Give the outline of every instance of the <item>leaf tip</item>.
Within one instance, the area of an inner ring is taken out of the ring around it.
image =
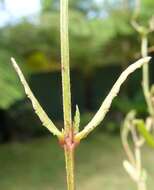
[[[11,57],[10,59],[13,64],[16,62],[14,57]]]
[[[11,62],[13,66],[15,69],[16,71],[18,67],[16,61],[14,57],[11,57]]]
[[[147,59],[151,60],[153,58],[151,56],[147,56]]]
[[[147,63],[153,58],[150,56],[146,56],[148,57],[143,58],[145,62],[146,63]]]

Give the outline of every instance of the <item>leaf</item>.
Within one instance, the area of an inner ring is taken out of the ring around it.
[[[137,128],[139,132],[144,138],[149,145],[154,148],[154,138],[146,128],[145,125],[144,121],[139,119],[135,119],[137,120],[134,120],[133,124],[134,122],[134,124]]]
[[[79,132],[80,120],[80,112],[78,107],[76,104],[76,110],[74,118],[73,126],[74,128],[74,132],[77,133]]]
[[[84,138],[100,124],[103,120],[109,110],[109,109],[114,98],[116,97],[120,90],[121,85],[124,83],[128,76],[132,73],[137,69],[141,67],[143,64],[147,64],[151,58],[152,57],[146,57],[137,61],[133,64],[129,66],[126,70],[123,71],[111,89],[109,93],[106,97],[99,109],[96,113],[92,119],[84,128],[81,132],[76,135],[76,139],[81,140],[83,138]]]
[[[25,79],[23,74],[22,73],[22,72],[19,67],[14,58],[11,58],[11,61],[13,66],[19,77],[21,82],[23,85],[28,98],[31,100],[32,104],[33,107],[36,113],[40,119],[42,123],[50,132],[59,137],[63,136],[62,135],[62,134],[57,128],[54,124],[49,118],[39,103],[37,99],[36,99],[29,86]]]

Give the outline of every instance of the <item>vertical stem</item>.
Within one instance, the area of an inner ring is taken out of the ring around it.
[[[137,182],[137,189],[140,190],[146,190],[146,185],[145,180],[142,175],[142,167],[141,152],[140,147],[138,145],[134,145],[136,146],[135,149],[136,163],[136,168],[138,172],[139,178]]]
[[[68,0],[60,0],[60,26],[61,46],[61,64],[62,80],[62,84],[63,102],[64,122],[65,143],[64,147],[65,155],[66,173],[67,177],[67,189],[70,190],[75,190],[74,179],[74,148],[71,148],[71,147],[73,143],[73,132],[72,125],[71,106],[71,99],[70,80],[70,74],[69,55],[69,45],[68,26],[68,22],[69,18],[68,13]]]
[[[74,175],[74,150],[68,150],[66,147],[65,149],[65,162],[66,166],[67,180],[67,190],[75,190]]]
[[[144,178],[142,171],[143,173],[142,162],[141,149],[141,145],[139,145],[140,138],[139,137],[137,134],[136,128],[134,128],[134,125],[132,129],[131,127],[131,131],[134,144],[135,161],[135,163],[136,171],[139,177],[138,178],[136,182],[137,186],[137,189],[140,190],[146,190],[146,181],[145,176]]]
[[[150,87],[149,80],[149,66],[148,64],[144,64],[143,67],[143,71],[142,69],[143,75],[143,82],[142,80],[143,87],[143,91],[145,98],[148,108],[149,113],[152,115],[154,115],[154,111],[152,105],[150,97],[150,89],[149,85]],[[142,35],[141,49],[142,57],[146,57],[148,53],[148,44],[147,35],[145,34],[146,35]]]
[[[62,79],[62,83],[63,101],[63,106],[64,118],[65,134],[68,134],[72,126],[71,109],[71,101],[70,82],[70,75],[69,56],[69,46],[68,27],[68,0],[60,0],[60,26],[61,44],[61,65]]]

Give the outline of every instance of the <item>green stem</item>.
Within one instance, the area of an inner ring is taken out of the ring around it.
[[[148,64],[144,64],[143,67],[142,71],[143,73],[143,82],[142,80],[143,87],[143,91],[145,98],[148,108],[149,113],[152,115],[154,115],[154,111],[152,105],[152,103],[150,97],[150,89],[149,85],[150,87],[149,80],[149,66]],[[146,57],[148,54],[148,42],[147,35],[142,35],[141,49],[142,57]]]
[[[62,85],[63,99],[63,103],[64,121],[65,131],[65,135],[67,135],[72,127],[71,107],[71,101],[70,82],[70,75],[69,56],[69,46],[68,27],[68,0],[61,0],[60,3],[60,25],[61,43],[61,63],[62,81]]]
[[[65,162],[66,166],[67,182],[67,190],[75,190],[74,175],[74,150],[70,150],[66,148],[65,149]]]
[[[63,102],[64,122],[64,142],[65,162],[66,166],[67,184],[67,189],[70,190],[75,190],[74,179],[74,154],[75,148],[72,148],[73,142],[73,136],[74,134],[72,128],[71,99],[70,80],[70,74],[69,55],[69,43],[68,26],[68,22],[69,18],[68,13],[68,0],[60,0],[60,24],[61,44],[61,64],[62,80],[62,84]]]

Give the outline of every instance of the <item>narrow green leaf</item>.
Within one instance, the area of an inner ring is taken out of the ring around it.
[[[92,131],[102,122],[110,108],[113,100],[116,97],[120,90],[121,85],[122,85],[130,74],[134,72],[134,71],[150,61],[151,57],[146,57],[144,58],[143,58],[130,65],[127,69],[123,71],[111,89],[109,93],[106,97],[102,104],[94,116],[89,123],[85,126],[83,130],[78,133],[75,138],[78,140],[82,140],[80,139],[87,137],[88,134]]]
[[[30,100],[31,100],[32,104],[33,107],[36,113],[45,127],[52,133],[60,138],[62,135],[62,134],[54,124],[49,118],[41,106],[38,101],[35,97],[30,88],[19,67],[14,58],[11,58],[12,64],[20,79],[20,80],[24,87],[25,91],[25,92]]]
[[[76,112],[75,113],[73,125],[75,133],[78,133],[79,132],[80,120],[80,112],[78,107],[76,104]]]
[[[154,138],[147,129],[146,130],[145,124],[143,120],[138,119],[134,121],[134,123],[137,128],[139,132],[144,138],[149,145],[154,148]]]

